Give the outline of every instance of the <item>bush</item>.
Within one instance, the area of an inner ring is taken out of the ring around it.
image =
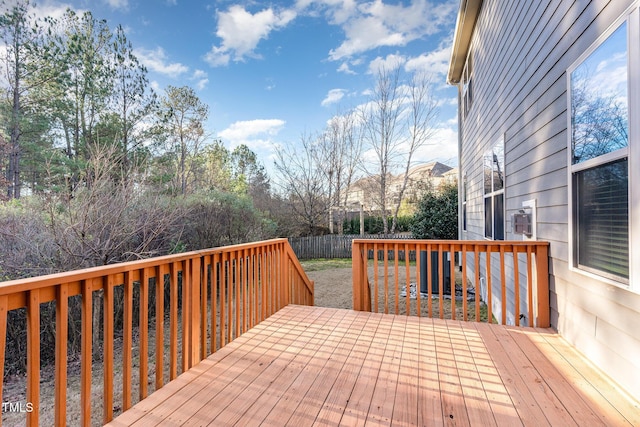
[[[186,250],[195,250],[259,240],[273,237],[276,231],[276,224],[255,208],[249,196],[232,193],[213,191],[192,195],[185,201],[187,214],[184,219],[186,225],[180,242]]]
[[[456,185],[443,185],[438,192],[430,191],[424,194],[418,204],[417,212],[414,216],[410,226],[410,230],[415,238],[424,239],[458,239],[458,190]]]
[[[382,234],[384,229],[383,224],[382,217],[378,216],[365,216],[364,221],[364,230],[365,234]],[[355,218],[345,219],[343,223],[343,230],[344,234],[360,234],[360,221],[358,217]],[[398,233],[409,231],[409,228],[412,221],[413,217],[409,216],[399,216],[395,232]],[[388,221],[389,227],[391,226],[393,217],[389,216]]]

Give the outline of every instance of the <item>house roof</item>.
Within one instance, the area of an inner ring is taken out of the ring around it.
[[[482,0],[461,0],[460,7],[457,19],[451,56],[447,78],[448,84],[456,84],[460,82],[462,73],[469,49],[471,38],[476,21],[483,2]]]
[[[409,171],[409,176],[414,179],[433,177],[441,177],[443,174],[452,169],[451,167],[438,162],[432,162],[411,168]]]

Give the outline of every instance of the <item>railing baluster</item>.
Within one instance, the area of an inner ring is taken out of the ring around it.
[[[243,321],[242,324],[242,333],[246,332],[248,328],[248,319],[249,321],[248,312],[248,305],[249,301],[247,293],[248,291],[247,263],[247,252],[246,248],[242,250],[242,305],[243,309],[242,316]]]
[[[410,292],[410,279],[409,250],[409,246],[406,242],[404,246],[405,266],[405,292],[406,311],[409,316],[411,310],[410,297],[411,299]]]
[[[232,253],[230,251],[228,254],[228,259],[227,280],[228,278],[227,287],[227,342],[231,342],[233,338],[232,339],[233,323],[233,306],[234,278],[234,269]]]
[[[234,296],[235,312],[235,334],[234,339],[240,335],[241,327],[241,316],[240,316],[242,301],[241,294],[242,272],[241,261],[239,251],[234,251],[235,265],[234,286],[235,292]]]
[[[66,425],[67,385],[67,366],[68,320],[68,301],[69,295],[68,288],[68,284],[65,283],[58,286],[56,290],[56,333],[55,356],[55,369],[56,373],[55,386],[55,422],[56,426],[62,426]],[[0,332],[0,350],[2,353],[0,356],[0,362],[4,367],[4,353],[6,334],[6,295],[0,298]],[[0,401],[2,401],[2,395],[0,390]]]
[[[132,406],[132,341],[133,297],[133,273],[130,271],[124,273],[124,301],[123,324],[123,352],[122,356],[123,362],[122,382],[123,392],[122,400],[124,412]]]
[[[474,279],[475,293],[475,314],[476,322],[481,322],[480,311],[481,287],[480,278],[480,259],[479,248],[477,244],[473,244],[474,260],[474,265],[475,275]]]
[[[421,299],[422,283],[421,280],[425,279],[421,277],[421,258],[420,254],[421,252],[421,248],[419,244],[415,244],[416,267],[415,272],[416,270],[416,306],[417,316],[421,318]]]
[[[189,284],[191,279],[190,272],[190,264],[189,260],[183,260],[181,264],[182,278],[182,303],[181,307],[182,315],[182,346],[181,350],[182,360],[182,365],[181,372],[188,370],[189,364],[189,356],[191,343],[191,323],[190,300],[190,288]]]
[[[91,426],[91,387],[92,353],[92,287],[89,280],[82,280],[81,287],[82,296],[81,341],[81,425],[86,426]]]
[[[140,289],[139,338],[140,342],[139,347],[139,400],[144,399],[148,394],[147,380],[148,370],[148,312],[149,302],[148,297],[149,275],[146,267],[141,272]]]
[[[514,321],[516,326],[520,326],[520,292],[519,269],[519,261],[517,247],[514,246],[512,251],[514,266],[514,293],[515,305],[514,307],[515,317]]]
[[[157,390],[163,387],[164,383],[163,372],[164,374],[164,312],[165,308],[164,299],[164,293],[165,277],[167,265],[163,264],[156,267],[156,300],[155,321],[156,325],[155,354],[155,389]]]
[[[506,326],[507,320],[507,298],[506,283],[505,258],[504,245],[500,245],[500,269],[501,291],[501,302],[502,320],[501,324]]]
[[[467,245],[462,243],[461,251],[461,255],[462,281],[462,292],[463,320],[468,322],[468,304],[467,300],[468,296],[467,291]],[[476,297],[477,299],[477,292]]]
[[[373,257],[374,279],[374,312],[377,313],[379,309],[378,304],[379,306],[379,285],[378,280],[379,282],[378,259],[378,243],[374,241],[373,249],[374,253]]]
[[[211,353],[217,352],[218,339],[217,341],[218,331],[217,332],[218,325],[217,321],[218,315],[218,280],[220,276],[218,275],[219,253],[214,253],[211,268]]]
[[[528,306],[529,322],[529,326],[535,326],[534,318],[533,295],[532,265],[532,251],[531,247],[527,247],[527,278]]]
[[[33,407],[33,411],[27,413],[27,424],[38,426],[39,422],[40,398],[40,300],[39,295],[40,291],[37,289],[28,292],[27,315],[27,384],[26,397],[28,402],[32,403]]]
[[[433,299],[432,290],[433,281],[431,272],[433,267],[432,257],[431,252],[432,254],[432,248],[431,244],[427,244],[427,280],[428,286],[427,284],[428,290],[428,317],[431,318],[432,316],[432,303]]]
[[[179,299],[178,290],[178,262],[172,262],[170,266],[170,294],[171,298],[170,307],[170,368],[169,377],[171,381],[177,377],[178,355],[178,297]]]
[[[108,423],[113,417],[113,356],[114,350],[113,346],[114,328],[114,315],[113,311],[114,307],[113,294],[114,280],[113,275],[109,275],[103,278],[103,360],[103,423]]]
[[[225,322],[226,310],[226,290],[228,282],[228,278],[227,255],[225,251],[221,255],[220,264],[220,305],[219,309],[220,315],[220,348],[224,347],[225,343],[226,335],[226,326]]]
[[[389,314],[389,293],[388,272],[389,268],[388,267],[388,258],[389,248],[387,242],[383,243],[384,252],[383,256],[384,286],[384,302],[385,314]]]
[[[487,308],[488,322],[491,323],[493,322],[492,307],[492,280],[491,257],[491,248],[490,244],[485,246],[486,254],[486,272],[487,294]]]
[[[201,287],[201,257],[192,257],[190,262],[191,266],[190,279],[187,283],[190,287],[190,315],[190,342],[189,363],[188,368],[191,368],[201,361],[200,354],[200,342],[199,337],[202,326],[201,322],[200,301],[201,297],[200,293]]]
[[[207,265],[206,256],[201,258],[201,264],[199,269],[200,273],[200,297],[199,301],[200,305],[200,311],[199,322],[201,326],[200,329],[200,345],[199,343],[200,351],[199,360],[202,360],[207,357],[207,343],[208,321],[209,318],[207,310],[208,304],[207,277]]]
[[[439,318],[442,319],[444,318],[444,267],[444,256],[442,244],[438,244],[438,274],[439,296]]]
[[[454,249],[455,249],[453,245],[449,245],[448,250],[450,261],[449,259],[450,285],[451,307],[451,316],[452,320],[456,320],[456,296],[455,273],[455,254]]]

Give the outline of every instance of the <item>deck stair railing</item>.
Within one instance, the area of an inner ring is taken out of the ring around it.
[[[55,301],[55,425],[66,425],[67,404],[81,404],[81,425],[91,424],[92,382],[92,338],[95,333],[102,333],[103,405],[102,421],[106,423],[114,417],[114,405],[125,411],[133,405],[134,387],[138,391],[136,400],[143,400],[149,393],[147,378],[156,390],[232,340],[250,328],[289,303],[312,305],[314,296],[313,282],[308,279],[286,238],[217,248],[0,283],[0,365],[4,369],[8,311],[25,308],[27,339],[26,400],[33,407],[26,415],[26,425],[39,425],[41,361],[40,356],[41,304]],[[81,298],[81,355],[80,380],[81,396],[79,402],[67,402],[68,352],[70,301],[72,297]],[[122,383],[121,402],[114,402],[114,301],[117,297],[122,303]],[[139,357],[139,384],[132,384],[134,346]],[[100,308],[102,331],[94,331],[94,316]],[[137,333],[134,332],[133,315],[137,314]],[[150,355],[150,345],[155,355],[155,362]],[[149,361],[156,364],[150,372]],[[150,319],[150,313],[157,313],[154,319]]]
[[[443,240],[372,240],[354,239],[352,244],[353,294],[353,309],[361,311],[369,311],[466,320],[486,320],[506,324],[511,323],[518,326],[526,322],[528,326],[549,327],[549,287],[548,242],[532,241],[465,241]],[[445,281],[449,271],[449,284]]]

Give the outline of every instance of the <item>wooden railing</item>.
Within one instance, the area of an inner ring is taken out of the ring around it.
[[[4,368],[7,325],[7,312],[26,307],[27,353],[26,400],[34,409],[26,415],[28,425],[39,425],[41,360],[40,356],[40,305],[55,300],[55,425],[65,425],[67,406],[67,368],[69,301],[74,296],[81,298],[81,335],[80,400],[69,404],[81,405],[81,425],[89,425],[91,421],[92,343],[95,309],[103,312],[98,324],[102,323],[103,421],[108,423],[114,415],[114,298],[116,291],[123,306],[122,335],[122,411],[132,407],[133,373],[132,350],[136,345],[139,363],[138,401],[150,394],[146,380],[149,375],[150,343],[155,354],[155,391],[163,386],[167,378],[171,380],[287,304],[314,305],[313,282],[308,279],[286,239],[274,240],[230,246],[0,283],[0,363]],[[137,334],[133,327],[134,297],[138,307]],[[168,373],[165,367],[165,357],[168,357]],[[159,314],[150,320],[150,312]],[[164,333],[168,325],[168,338]]]
[[[498,241],[406,240],[363,240],[357,239],[352,242],[353,296],[353,309],[361,311],[402,313],[433,317],[495,322],[542,327],[549,327],[549,299],[548,242]],[[450,273],[448,293],[446,274],[447,269]],[[426,276],[419,274],[426,264]]]

